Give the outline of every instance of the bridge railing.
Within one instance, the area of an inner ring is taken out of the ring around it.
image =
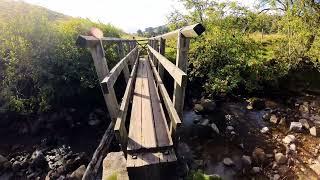
[[[83,48],[89,48],[92,56],[97,74],[103,94],[106,105],[111,118],[111,121],[100,142],[98,146],[93,155],[92,159],[88,165],[85,173],[83,177],[84,180],[89,180],[94,179],[101,164],[103,159],[108,151],[109,147],[114,136],[114,127],[117,121],[117,119],[125,117],[127,111],[132,88],[136,72],[137,62],[139,56],[139,52],[137,46],[137,42],[134,40],[127,40],[119,38],[115,38],[107,37],[97,38],[93,36],[86,36],[80,35],[77,40],[76,45]],[[109,71],[107,60],[105,56],[105,51],[103,45],[106,43],[116,43],[118,46],[119,54],[122,59]],[[122,71],[124,75],[125,80],[128,84],[124,94],[123,99],[119,107],[118,103],[113,86]],[[125,56],[125,51],[124,44],[126,44],[128,48],[129,53]],[[132,65],[132,68],[131,72],[129,71],[128,64]]]
[[[157,82],[158,87],[163,98],[164,103],[171,121],[170,126],[170,131],[171,133],[179,127],[182,118],[187,80],[187,69],[188,59],[187,57],[191,38],[201,35],[206,29],[200,24],[196,24],[184,27],[180,29],[161,35],[149,39],[148,44],[148,52],[154,75]],[[177,38],[177,50],[176,63],[175,65],[164,56],[165,50],[166,40],[173,38]],[[172,101],[162,81],[163,77],[164,69],[169,73],[174,80],[174,89]]]

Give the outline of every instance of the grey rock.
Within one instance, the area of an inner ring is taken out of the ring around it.
[[[272,179],[273,180],[279,180],[280,179],[280,175],[279,174],[275,174]]]
[[[268,132],[269,130],[269,128],[268,127],[264,127],[259,131],[264,134]]]
[[[253,167],[252,170],[252,172],[256,174],[261,172],[261,168],[259,167]]]
[[[264,162],[264,161],[266,157],[264,150],[261,148],[255,148],[252,154],[252,156],[253,160],[257,162],[257,163],[261,163]]]
[[[118,179],[125,180],[129,180],[129,178],[126,165],[126,160],[123,152],[110,152],[106,157],[103,162],[103,170],[102,179],[114,179],[114,176],[118,177],[116,178]],[[129,157],[127,158],[133,158],[131,157],[127,156]]]
[[[286,144],[289,144],[295,141],[296,139],[294,135],[287,135],[283,140],[282,138],[282,142]]]
[[[42,151],[37,150],[35,151],[34,151],[31,157],[31,165],[32,167],[45,168],[48,166],[47,160],[46,159],[42,152]]]
[[[307,129],[311,129],[310,128],[309,122],[305,119],[301,119],[298,121],[302,124],[303,128]]]
[[[80,167],[73,172],[72,173],[70,176],[71,179],[74,180],[81,180],[86,170],[86,166],[85,165],[81,165]]]
[[[320,128],[315,126],[313,126],[313,127],[309,129],[310,134],[313,136],[314,136],[318,137],[320,133]]]
[[[8,159],[1,155],[0,156],[0,167],[3,166],[7,161],[8,163]]]
[[[243,155],[241,159],[242,159],[242,162],[246,165],[250,166],[252,163],[251,157],[249,156]]]
[[[218,134],[220,134],[220,132],[218,128],[214,122],[213,124],[212,122],[211,127],[215,133],[216,132]]]
[[[232,126],[228,126],[225,128],[229,131],[233,131],[234,129],[234,127]]]
[[[276,115],[271,115],[271,116],[269,121],[274,124],[277,124],[278,122],[278,117],[277,119]]]
[[[234,164],[233,160],[230,158],[224,158],[223,160],[223,164],[226,166],[233,166]]]
[[[295,152],[296,150],[296,145],[294,144],[290,144],[289,146],[289,150]]]
[[[204,126],[208,126],[209,124],[209,119],[203,119],[200,124],[200,125]]]
[[[302,128],[303,127],[301,122],[291,122],[290,125],[289,131],[296,132],[301,132]]]
[[[275,160],[277,163],[278,164],[285,164],[287,161],[287,157],[281,153],[276,153],[275,156]]]

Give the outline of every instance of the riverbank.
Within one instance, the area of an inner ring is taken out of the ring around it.
[[[182,136],[182,149],[189,149],[189,152],[182,152],[186,165],[191,172],[200,172],[207,175],[211,175],[215,174],[219,176],[223,179],[249,179],[253,178],[264,179],[317,179],[320,175],[319,151],[320,147],[320,140],[311,133],[314,127],[317,131],[320,120],[319,111],[320,98],[317,96],[305,95],[307,96],[291,97],[263,98],[254,98],[255,103],[252,102],[252,98],[246,98],[217,103],[215,110],[207,113],[197,114],[192,110],[186,112],[184,118],[185,131]],[[189,173],[189,177],[194,175]]]

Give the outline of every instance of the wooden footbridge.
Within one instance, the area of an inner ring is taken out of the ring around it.
[[[129,40],[99,36],[79,36],[77,40],[77,46],[90,49],[103,94],[110,116],[112,120],[92,158],[88,166],[83,179],[93,179],[97,172],[114,136],[126,156],[127,166],[128,169],[138,169],[142,167],[151,165],[164,164],[177,161],[174,149],[177,139],[182,117],[187,79],[187,57],[190,39],[203,33],[205,29],[201,24],[194,24],[163,35],[141,40]],[[112,43],[117,44],[119,52],[122,54],[122,59],[109,71],[104,48],[104,43]],[[164,56],[166,40],[174,38],[177,38],[177,51],[176,64],[174,64]],[[127,85],[121,103],[119,104],[116,97],[114,85],[122,72]],[[173,98],[170,97],[163,82],[164,73],[170,74],[174,81],[174,87]],[[148,53],[143,56],[143,52]]]

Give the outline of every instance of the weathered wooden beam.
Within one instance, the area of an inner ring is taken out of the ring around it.
[[[198,23],[193,25],[187,26],[182,28],[168,33],[151,38],[149,39],[161,39],[161,38],[165,39],[169,39],[176,38],[180,32],[181,33],[186,37],[190,37],[189,38],[198,36],[202,34],[205,30],[204,26],[202,24]]]
[[[100,43],[94,48],[90,48],[91,53],[94,63],[95,68],[97,73],[98,78],[100,82],[102,81],[104,77],[106,77],[109,73],[109,71],[105,56],[104,55],[104,50],[101,44]],[[110,88],[108,94],[103,94],[105,102],[111,118],[114,121],[116,119],[118,112],[118,104],[115,93],[113,88]],[[103,91],[102,85],[101,88]]]
[[[153,62],[148,58],[150,62],[154,76],[161,94],[170,119],[172,123],[172,128],[176,130],[181,126],[181,121],[179,116],[175,109],[170,97],[162,81]],[[150,58],[150,53],[149,56]]]
[[[129,78],[130,74],[127,62],[124,62],[123,65],[123,72],[126,83],[127,83]],[[120,49],[120,54],[119,54],[121,58],[121,59],[125,57],[126,57],[125,54],[125,52],[124,47],[122,42],[119,42],[118,45],[119,51]],[[127,59],[126,61],[128,61]]]
[[[127,135],[128,137],[127,132],[125,128],[125,122],[126,120],[129,103],[131,99],[132,95],[132,91],[133,89],[136,76],[137,67],[138,67],[139,56],[139,52],[138,50],[138,55],[136,59],[133,67],[131,73],[124,95],[122,99],[122,100],[119,111],[119,115],[118,115],[114,129],[116,137],[118,141],[121,145],[121,148],[126,154]]]
[[[182,33],[179,33],[178,38],[177,45],[177,49],[176,66],[184,72],[186,73],[187,71],[187,58],[189,47],[190,42],[190,38],[185,37]],[[182,118],[184,103],[185,96],[185,92],[186,84],[181,84],[181,85],[177,82],[175,82],[174,86],[173,103],[180,117],[181,118]]]
[[[86,48],[94,47],[101,42],[103,43],[112,42],[134,42],[137,40],[128,40],[119,38],[109,37],[104,37],[100,39],[96,38],[97,37],[91,36],[79,35],[76,41],[76,45],[79,47]]]
[[[166,58],[155,50],[149,45],[148,46],[148,47],[150,51],[157,59],[161,64],[168,72],[180,86],[184,86],[186,84],[187,80],[187,74],[180,69],[171,62]]]
[[[105,94],[109,94],[111,89],[111,91],[112,91],[114,83],[115,83],[121,72],[127,65],[127,61],[131,58],[130,57],[134,55],[135,51],[137,51],[137,47],[134,49],[121,60],[116,64],[110,72],[101,82],[101,86]],[[129,75],[128,77],[127,81],[129,79]],[[128,69],[127,71],[129,71]]]
[[[164,56],[165,56],[165,48],[166,40],[162,38],[161,37],[160,42],[159,53]],[[163,78],[164,71],[163,67],[159,61],[158,63],[158,71],[161,78],[162,80]]]
[[[103,159],[107,153],[109,147],[114,136],[114,132],[113,130],[115,123],[114,121],[111,121],[100,142],[96,150],[95,151],[91,160],[87,167],[87,168],[83,176],[82,180],[92,180],[96,179],[96,175],[99,168]]]

